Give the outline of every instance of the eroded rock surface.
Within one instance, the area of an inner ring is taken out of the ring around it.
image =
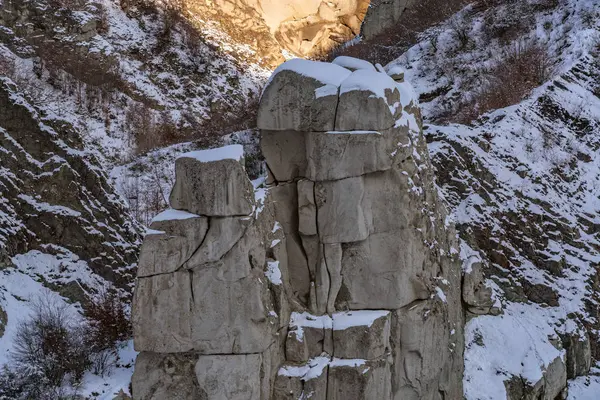
[[[461,277],[454,232],[448,224],[434,185],[417,106],[405,83],[393,79],[366,62],[345,58],[332,65],[296,59],[279,67],[265,90],[259,112],[258,126],[263,129],[262,146],[270,175],[255,202],[238,158],[221,160],[222,149],[178,160],[177,183],[171,201],[174,208],[156,218],[143,249],[143,260],[134,301],[135,348],[140,352],[132,387],[135,399],[183,398],[232,399],[457,399],[462,397],[463,313],[461,303]],[[222,212],[207,212],[211,207]],[[479,283],[474,275],[473,288]],[[228,204],[248,207],[224,207]]]
[[[369,6],[370,0],[250,0],[223,0],[201,1],[186,0],[182,2],[187,11],[198,16],[202,19],[218,23],[220,28],[239,43],[246,44],[254,51],[259,63],[274,67],[284,60],[282,50],[303,57],[312,57],[321,55],[353,38],[359,34],[363,20]]]

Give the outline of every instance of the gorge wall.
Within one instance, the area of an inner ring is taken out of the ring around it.
[[[330,64],[294,59],[276,69],[262,96],[258,119],[269,176],[264,182],[250,182],[245,174],[241,145],[185,154],[176,161],[176,182],[170,197],[171,209],[156,217],[142,247],[133,307],[134,342],[138,355],[132,385],[134,399],[462,399],[463,353],[463,313],[461,299],[461,274],[454,228],[447,224],[444,208],[438,198],[422,130],[420,113],[411,88],[398,68],[386,72],[364,61],[342,57]]]
[[[360,32],[362,22],[369,6],[370,0],[338,0],[328,1],[318,0],[296,1],[260,0],[184,0],[181,5],[192,20],[203,21],[200,25],[216,24],[218,29],[229,35],[235,42],[245,44],[251,48],[254,56],[260,64],[274,68],[284,60],[282,51],[303,57],[313,57],[321,55],[357,36]]]

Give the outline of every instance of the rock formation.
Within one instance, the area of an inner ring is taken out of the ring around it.
[[[461,277],[453,228],[446,224],[445,211],[439,201],[422,132],[420,114],[409,85],[393,70],[396,82],[378,66],[345,57],[328,64],[295,59],[278,67],[263,93],[258,119],[269,175],[263,188],[254,191],[244,173],[242,148],[235,146],[187,154],[176,161],[177,182],[170,198],[173,208],[156,217],[143,245],[133,309],[134,339],[139,354],[133,379],[133,399],[458,399],[462,397],[463,345],[463,314],[461,304]]]
[[[330,1],[316,0],[216,0],[196,1],[186,0],[182,3],[188,11],[204,20],[217,21],[222,29],[238,42],[248,44],[256,53],[263,65],[276,66],[283,60],[282,49],[302,57],[313,57],[324,53],[360,34],[361,25],[370,2],[369,0],[334,0]]]

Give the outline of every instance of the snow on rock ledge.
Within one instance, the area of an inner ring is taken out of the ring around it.
[[[243,147],[239,145],[233,145],[215,149],[187,153],[176,159],[176,181],[170,196],[170,202],[172,207],[195,214],[207,216],[223,216],[221,217],[248,215],[253,211],[254,203],[254,188],[245,171],[243,163]]]

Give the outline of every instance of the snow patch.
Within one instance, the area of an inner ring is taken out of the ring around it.
[[[230,159],[232,160],[239,161],[243,160],[244,156],[244,151],[243,146],[238,144],[234,144],[213,149],[196,151],[185,153],[177,158],[192,158],[198,161],[203,163],[212,162]]]

